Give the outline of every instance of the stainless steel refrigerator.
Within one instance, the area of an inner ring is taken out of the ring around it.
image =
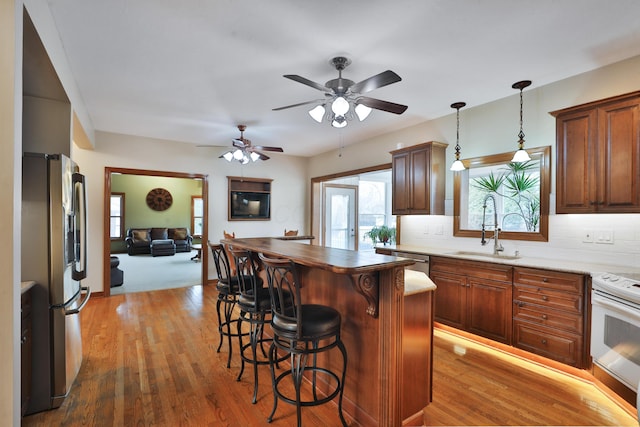
[[[80,326],[80,312],[90,297],[90,289],[81,283],[86,277],[86,202],[84,176],[79,173],[77,165],[66,156],[55,154],[23,153],[22,200],[22,281],[35,281],[36,285],[32,289],[32,373],[31,396],[26,413],[29,414],[59,407],[69,392],[82,363],[82,340]]]

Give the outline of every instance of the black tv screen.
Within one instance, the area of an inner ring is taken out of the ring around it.
[[[239,191],[232,191],[231,196],[230,207],[231,219],[270,219],[270,194],[266,193]]]

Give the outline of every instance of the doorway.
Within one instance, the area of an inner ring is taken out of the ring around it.
[[[358,187],[353,185],[345,185],[327,184],[322,187],[324,192],[323,197],[325,209],[324,217],[324,235],[323,240],[326,247],[357,250],[357,220],[356,215],[357,209]]]
[[[103,233],[103,292],[104,296],[111,296],[111,291],[110,284],[111,280],[110,263],[111,246],[110,233],[110,205],[112,181],[113,174],[138,175],[152,177],[177,178],[183,178],[197,180],[201,180],[202,213],[201,258],[201,271],[200,276],[202,285],[207,284],[208,274],[208,248],[206,244],[208,240],[208,175],[146,170],[122,168],[105,167],[104,203],[103,220],[104,218]]]
[[[395,230],[398,237],[400,224],[399,219],[392,214],[392,187],[391,164],[381,165],[324,176],[312,178],[311,183],[312,192],[311,199],[311,226],[312,234],[318,238],[312,243],[323,246],[344,248],[361,251],[374,251],[374,245],[368,233],[372,228],[384,225]],[[348,242],[352,236],[354,243]],[[348,202],[349,198],[353,199],[353,203]],[[349,219],[352,214],[354,219]]]

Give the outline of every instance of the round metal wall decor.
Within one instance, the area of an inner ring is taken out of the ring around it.
[[[162,211],[166,210],[171,206],[173,201],[171,193],[167,190],[163,188],[155,188],[150,190],[146,197],[146,202],[148,206],[152,209],[156,211]]]

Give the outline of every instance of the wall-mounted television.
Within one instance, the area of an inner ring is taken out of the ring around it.
[[[230,219],[270,219],[270,193],[261,192],[239,191],[230,191]]]

